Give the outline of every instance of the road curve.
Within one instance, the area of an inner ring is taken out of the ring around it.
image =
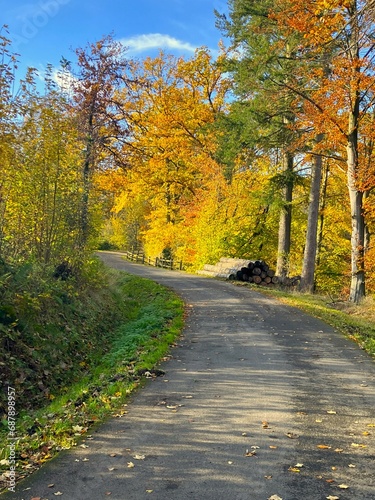
[[[52,500],[60,492],[62,499],[77,500],[238,500],[323,500],[327,498],[345,500],[374,500],[375,373],[374,363],[362,350],[321,321],[255,292],[226,282],[129,263],[116,253],[102,252],[100,257],[110,266],[154,280],[175,290],[185,301],[189,312],[183,336],[172,351],[172,358],[163,364],[166,375],[150,381],[130,399],[128,415],[110,420],[96,429],[82,447],[62,453],[33,475],[18,485],[16,494],[6,493],[4,499],[29,500],[35,498]]]

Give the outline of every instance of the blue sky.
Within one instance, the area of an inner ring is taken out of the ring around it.
[[[74,55],[71,49],[85,46],[90,42],[94,42],[106,35],[113,33],[116,39],[121,40],[129,48],[128,53],[129,57],[141,58],[149,55],[153,56],[157,54],[160,48],[177,55],[192,55],[196,47],[206,46],[215,51],[222,36],[215,26],[214,9],[224,13],[227,9],[227,2],[223,0],[0,0],[0,25],[8,24],[14,50],[20,54],[20,68],[19,73],[23,73],[28,65],[43,71],[48,62],[57,67],[62,56],[74,62]]]

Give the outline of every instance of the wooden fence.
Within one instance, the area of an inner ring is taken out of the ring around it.
[[[183,270],[183,265],[182,261],[177,261],[177,262],[172,259],[157,258],[153,259],[145,256],[143,252],[126,251],[124,254],[127,260],[152,266],[164,268],[172,270]]]

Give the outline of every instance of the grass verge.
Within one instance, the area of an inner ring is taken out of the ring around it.
[[[116,297],[114,302],[123,312],[123,321],[113,332],[102,334],[107,338],[105,353],[92,359],[89,367],[84,361],[80,363],[86,369],[81,374],[80,379],[70,386],[66,386],[53,395],[49,394],[50,403],[34,411],[29,409],[23,410],[17,406],[16,429],[16,468],[18,481],[40,467],[60,450],[75,446],[80,437],[86,434],[93,425],[102,421],[111,415],[119,416],[126,413],[126,402],[129,394],[143,382],[145,372],[149,376],[160,375],[160,370],[154,370],[155,366],[167,357],[169,349],[181,332],[183,325],[183,303],[173,292],[151,281],[113,271],[111,288]],[[3,420],[0,430],[0,491],[9,487],[9,439],[7,421]],[[111,314],[111,310],[103,313]]]
[[[298,308],[322,320],[336,329],[355,342],[372,357],[375,357],[375,305],[374,298],[369,296],[362,302],[358,305],[339,300],[334,300],[330,297],[318,295],[304,294],[294,291],[283,291],[274,289],[255,287],[251,285],[244,285],[251,287],[257,291],[274,297],[284,303]]]

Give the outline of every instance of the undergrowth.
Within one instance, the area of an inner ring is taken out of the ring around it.
[[[183,328],[183,302],[170,291],[151,281],[114,271],[104,271],[95,259],[89,273],[94,276],[90,286],[70,282],[52,281],[28,269],[28,288],[20,299],[28,307],[11,309],[13,315],[7,323],[1,323],[6,332],[6,341],[1,345],[2,367],[7,367],[7,376],[3,379],[2,402],[5,414],[7,386],[16,388],[16,441],[17,480],[27,475],[61,450],[75,446],[79,438],[88,432],[91,426],[114,414],[121,415],[125,413],[127,396],[144,380],[143,373],[152,376],[159,371],[153,369],[166,355]],[[6,488],[9,462],[7,454],[8,429],[4,414],[0,427],[0,466],[2,471],[0,487]],[[11,295],[11,284],[9,280],[8,303]]]

